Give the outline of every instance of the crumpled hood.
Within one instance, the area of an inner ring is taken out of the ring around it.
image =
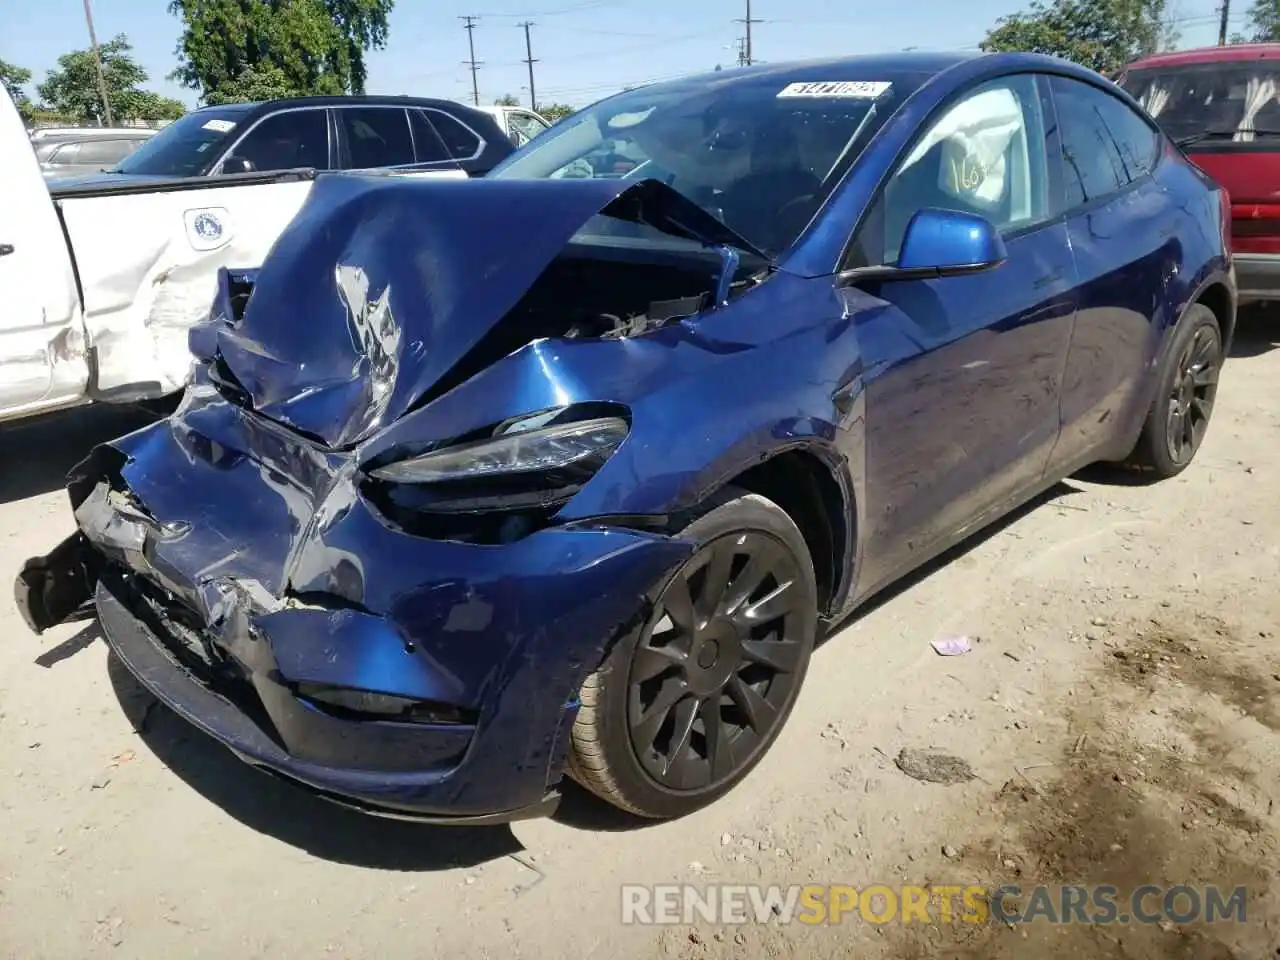
[[[239,321],[216,312],[211,327],[192,337],[212,363],[212,376],[239,391],[256,411],[338,448],[350,447],[401,416],[491,330],[515,305],[579,229],[598,213],[649,224],[671,234],[754,251],[750,244],[704,210],[657,180],[424,180],[340,175],[319,177],[305,204],[258,271],[252,294]]]

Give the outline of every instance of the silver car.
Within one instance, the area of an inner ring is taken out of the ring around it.
[[[114,131],[80,131],[70,132],[52,131],[31,141],[46,180],[99,172],[112,169],[154,134],[154,130],[140,128]]]

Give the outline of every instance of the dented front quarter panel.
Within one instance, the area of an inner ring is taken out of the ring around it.
[[[612,642],[643,622],[652,593],[694,547],[670,533],[670,519],[727,478],[781,450],[802,446],[823,460],[846,487],[856,472],[843,469],[840,434],[851,429],[832,404],[833,393],[860,375],[847,304],[825,283],[777,272],[743,297],[639,335],[606,339],[537,339],[414,410],[415,403],[533,283],[555,253],[496,254],[522,245],[483,239],[454,251],[432,248],[414,281],[410,254],[380,272],[387,233],[344,229],[344,214],[363,224],[378,186],[352,180],[335,186],[317,225],[303,212],[257,277],[248,311],[237,317],[224,288],[213,323],[192,335],[192,346],[207,361],[174,416],[96,450],[69,483],[82,530],[127,578],[144,581],[197,617],[202,631],[248,678],[284,749],[255,729],[186,707],[193,680],[178,671],[137,667],[137,673],[158,695],[240,754],[326,791],[433,815],[483,814],[533,805],[559,777],[578,689]],[[435,445],[513,416],[590,400],[626,407],[631,433],[612,457],[546,527],[506,543],[470,543],[411,535],[383,516],[361,493],[364,465],[395,450]],[[296,684],[335,685],[449,705],[469,713],[468,724],[435,731],[322,716],[298,699]],[[130,664],[157,646],[120,611],[127,605],[114,593],[98,602],[108,639]],[[628,190],[606,184],[544,197],[580,198],[542,237],[567,240],[584,220]],[[208,379],[229,373],[245,394],[244,404],[231,403]],[[416,284],[430,281],[436,297],[407,312]],[[465,292],[454,279],[477,271],[491,283]],[[332,250],[315,237],[329,229]]]
[[[577,688],[602,657],[607,643],[644,613],[647,592],[692,550],[690,543],[656,534],[608,528],[546,529],[509,545],[484,546],[411,537],[391,527],[356,493],[351,478],[354,456],[328,453],[196,386],[176,415],[98,449],[72,476],[71,491],[81,529],[111,561],[172,593],[199,617],[211,638],[242,665],[288,750],[278,755],[252,737],[191,717],[242,755],[324,790],[345,793],[378,805],[450,816],[532,806],[559,775],[560,733],[573,716]],[[371,735],[369,723],[343,725],[299,705],[289,688],[294,683],[330,684],[455,705],[476,712],[475,727],[438,731],[384,729]],[[139,676],[165,701],[181,706],[183,677],[144,673]],[[109,639],[130,659],[128,628],[103,621]],[[106,492],[111,483],[127,494]]]

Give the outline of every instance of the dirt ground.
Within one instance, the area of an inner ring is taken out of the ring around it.
[[[326,804],[244,766],[149,700],[84,624],[32,637],[7,599],[0,603],[0,953],[8,957],[374,957],[991,957],[1260,958],[1280,955],[1276,798],[1280,790],[1280,315],[1246,315],[1205,447],[1182,478],[1152,487],[1073,479],[879,602],[819,649],[796,712],[775,748],[747,781],[714,807],[676,823],[640,826],[571,791],[556,819],[499,828],[445,829],[371,819]],[[1071,925],[982,923],[874,924],[855,916],[838,925],[623,925],[620,885],[683,883],[958,885],[1114,884],[1123,894],[1145,884],[1247,887],[1245,923]],[[90,444],[143,421],[95,409],[0,433],[0,571],[7,582],[26,555],[44,551],[72,527],[59,476]],[[951,785],[914,781],[894,765],[901,748],[935,748],[969,761],[975,778]],[[949,633],[974,638],[970,654],[943,659],[928,642]]]

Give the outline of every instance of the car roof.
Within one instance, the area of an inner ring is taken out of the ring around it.
[[[207,106],[195,112],[215,112],[249,114],[284,108],[346,106],[373,106],[432,107],[441,109],[470,111],[476,109],[445,98],[429,98],[400,95],[330,95],[287,98],[280,98],[271,100]]]
[[[1155,67],[1184,66],[1234,61],[1280,58],[1280,43],[1257,43],[1204,47],[1154,55],[1129,64],[1126,70],[1130,71]]]
[[[900,51],[759,64],[747,67],[708,72],[669,82],[674,84],[691,81],[715,81],[718,87],[730,87],[739,82],[755,82],[764,77],[773,77],[781,85],[804,82],[844,82],[878,80],[912,79],[919,81],[940,73],[954,66],[984,55],[979,52],[958,51],[947,52]]]

